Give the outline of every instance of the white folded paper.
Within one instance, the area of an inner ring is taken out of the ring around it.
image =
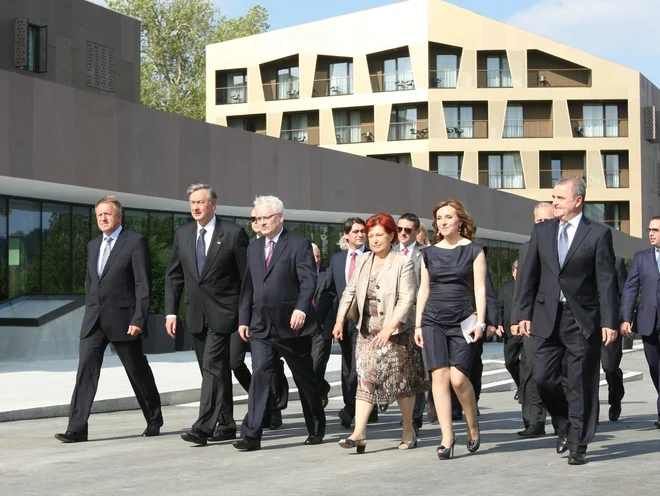
[[[463,321],[461,323],[461,329],[463,334],[465,338],[468,343],[473,343],[474,339],[470,333],[477,324],[477,316],[475,312],[469,316]]]

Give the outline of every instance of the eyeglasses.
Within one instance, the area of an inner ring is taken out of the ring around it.
[[[397,227],[397,231],[400,233],[403,231],[405,231],[406,234],[410,234],[415,230],[412,228]]]
[[[258,217],[251,217],[251,219],[255,219],[252,221],[255,222],[259,223],[263,221],[268,220],[279,214],[279,212],[266,216]]]
[[[660,229],[656,228],[646,228],[647,232],[656,234],[660,232]]]

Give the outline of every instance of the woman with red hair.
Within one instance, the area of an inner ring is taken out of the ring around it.
[[[343,339],[344,319],[353,320],[359,330],[356,349],[356,366],[358,381],[356,400],[355,427],[352,434],[338,443],[343,448],[357,448],[357,453],[364,453],[366,446],[366,425],[374,405],[388,405],[397,400],[403,417],[403,431],[399,450],[416,448],[417,442],[412,416],[416,394],[424,392],[429,388],[424,376],[421,351],[414,343],[412,311],[416,287],[413,262],[391,247],[397,240],[397,225],[391,215],[382,213],[370,217],[366,223],[365,229],[371,251],[358,256],[353,274],[349,273],[349,281],[340,302],[333,334],[337,339]]]

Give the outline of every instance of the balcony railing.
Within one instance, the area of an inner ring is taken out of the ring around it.
[[[630,234],[630,220],[626,219],[622,220],[623,219],[617,219],[613,220],[601,220],[602,223],[611,227],[627,234]]]
[[[388,141],[423,139],[428,139],[428,120],[417,120],[419,121],[398,122],[390,123],[388,138]]]
[[[573,137],[628,137],[628,119],[571,119],[571,124],[573,132]]]
[[[451,139],[456,138],[477,138],[479,139],[488,138],[488,120],[461,120],[459,121],[446,121],[446,125],[447,137]]]
[[[591,69],[530,69],[528,72],[528,87],[591,87]]]
[[[319,127],[309,127],[305,129],[282,130],[280,136],[281,139],[289,140],[307,144],[315,146],[319,145]]]
[[[359,125],[347,126],[335,126],[336,138],[337,144],[360,143],[374,142],[374,123],[363,123]]]
[[[430,70],[429,88],[456,88],[457,84],[458,74],[459,73],[458,69],[441,69],[437,70]]]
[[[460,180],[460,171],[454,170],[438,170],[436,174],[441,175],[446,177],[450,177],[454,179]]]
[[[561,177],[575,177],[584,178],[586,174],[584,169],[564,169],[560,170],[554,169],[540,169],[540,188],[545,189],[552,189]]]
[[[552,120],[546,119],[525,119],[523,120],[506,120],[504,124],[503,134],[503,138],[553,138]]]
[[[335,77],[327,79],[317,79],[314,81],[313,92],[313,97],[349,95],[354,93],[354,85],[353,87],[354,80],[353,76],[347,76],[345,77]]]
[[[629,169],[604,169],[606,188],[629,188]]]
[[[513,87],[513,84],[510,70],[501,70],[481,69],[477,71],[477,88],[508,88]]]
[[[407,71],[405,72],[383,73],[370,75],[372,87],[377,92],[383,92],[409,90],[415,90],[413,71]]]
[[[263,83],[264,95],[266,101],[280,100],[297,99],[299,98],[299,80],[289,80],[291,81],[277,82]]]
[[[524,176],[522,171],[506,170],[495,171],[479,170],[479,183],[480,185],[495,189],[524,189]]]
[[[243,103],[247,103],[247,88],[246,84],[241,86],[236,86],[228,87],[216,88],[216,105]]]

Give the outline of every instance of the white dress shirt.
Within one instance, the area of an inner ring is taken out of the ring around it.
[[[99,252],[97,262],[97,274],[100,273],[101,269],[102,255],[106,245],[108,237],[113,239],[112,243],[110,247],[110,253],[115,247],[118,236],[122,229],[121,224],[115,231],[108,236],[104,234],[103,238]]]
[[[207,254],[209,249],[215,228],[216,224],[216,219],[215,214],[206,226],[201,226],[197,221],[196,244],[199,239],[200,231],[203,227],[205,230],[204,238],[205,246],[205,255]]]
[[[406,256],[410,259],[412,258],[412,254],[417,243],[415,240],[413,243],[411,243],[408,247],[404,247],[401,243],[400,246],[400,251],[403,255],[404,248],[407,248],[408,250],[407,254],[404,256]]]
[[[264,240],[264,255],[267,260],[270,249],[269,244],[269,242],[272,240],[265,236],[263,236]],[[272,250],[274,250],[279,238],[283,231],[283,227],[278,234],[274,237],[272,239],[275,243],[275,245]]]
[[[357,253],[357,257],[363,253],[365,249],[364,244],[363,246],[356,250],[351,250],[349,246],[347,253],[347,257],[345,267],[345,281],[348,286],[348,278],[349,272],[350,262],[352,255],[352,253]]]

